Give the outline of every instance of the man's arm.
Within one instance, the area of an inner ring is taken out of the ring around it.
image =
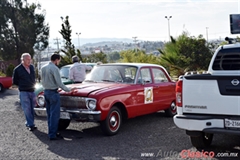
[[[18,72],[16,71],[16,67],[13,71],[12,80],[13,84],[17,85],[18,87],[19,81]]]
[[[57,84],[57,85],[65,91],[67,92],[72,91],[62,83],[59,71],[57,68],[55,72],[54,70],[54,77]]]
[[[85,65],[85,70],[91,70],[93,68],[91,66]]]

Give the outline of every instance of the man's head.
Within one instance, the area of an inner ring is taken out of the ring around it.
[[[54,53],[53,55],[52,53],[51,60],[55,65],[59,65],[61,58],[59,54],[58,53]]]
[[[23,53],[21,56],[21,60],[23,65],[27,67],[29,67],[31,63],[31,55],[28,53]]]
[[[79,57],[76,55],[75,54],[72,58],[72,62],[74,63],[79,61]]]

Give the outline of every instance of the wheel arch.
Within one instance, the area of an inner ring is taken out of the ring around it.
[[[116,102],[118,103],[114,103],[111,108],[114,106],[118,107],[120,110],[122,115],[122,119],[124,120],[128,119],[128,113],[124,104],[120,102]]]

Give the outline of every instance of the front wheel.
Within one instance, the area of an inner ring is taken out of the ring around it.
[[[213,136],[213,134],[207,133],[202,132],[200,135],[201,136],[190,136],[191,142],[194,147],[199,148],[204,148],[210,146],[212,142]]]
[[[122,122],[122,118],[121,111],[115,106],[113,107],[112,107],[108,114],[107,118],[100,123],[101,128],[104,133],[109,136],[111,136],[117,134],[120,128]]]
[[[169,108],[165,110],[165,114],[170,117],[172,117],[177,114],[177,108],[175,102],[172,102]]]
[[[58,129],[59,131],[64,130],[69,126],[71,120],[69,119],[59,119]]]

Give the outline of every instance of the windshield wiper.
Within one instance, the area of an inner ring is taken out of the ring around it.
[[[60,77],[63,78],[68,79],[68,77],[62,76]]]
[[[114,82],[116,81],[106,79],[102,79],[101,81],[110,82]]]
[[[83,82],[92,82],[96,83],[96,81],[92,80],[86,80]]]

